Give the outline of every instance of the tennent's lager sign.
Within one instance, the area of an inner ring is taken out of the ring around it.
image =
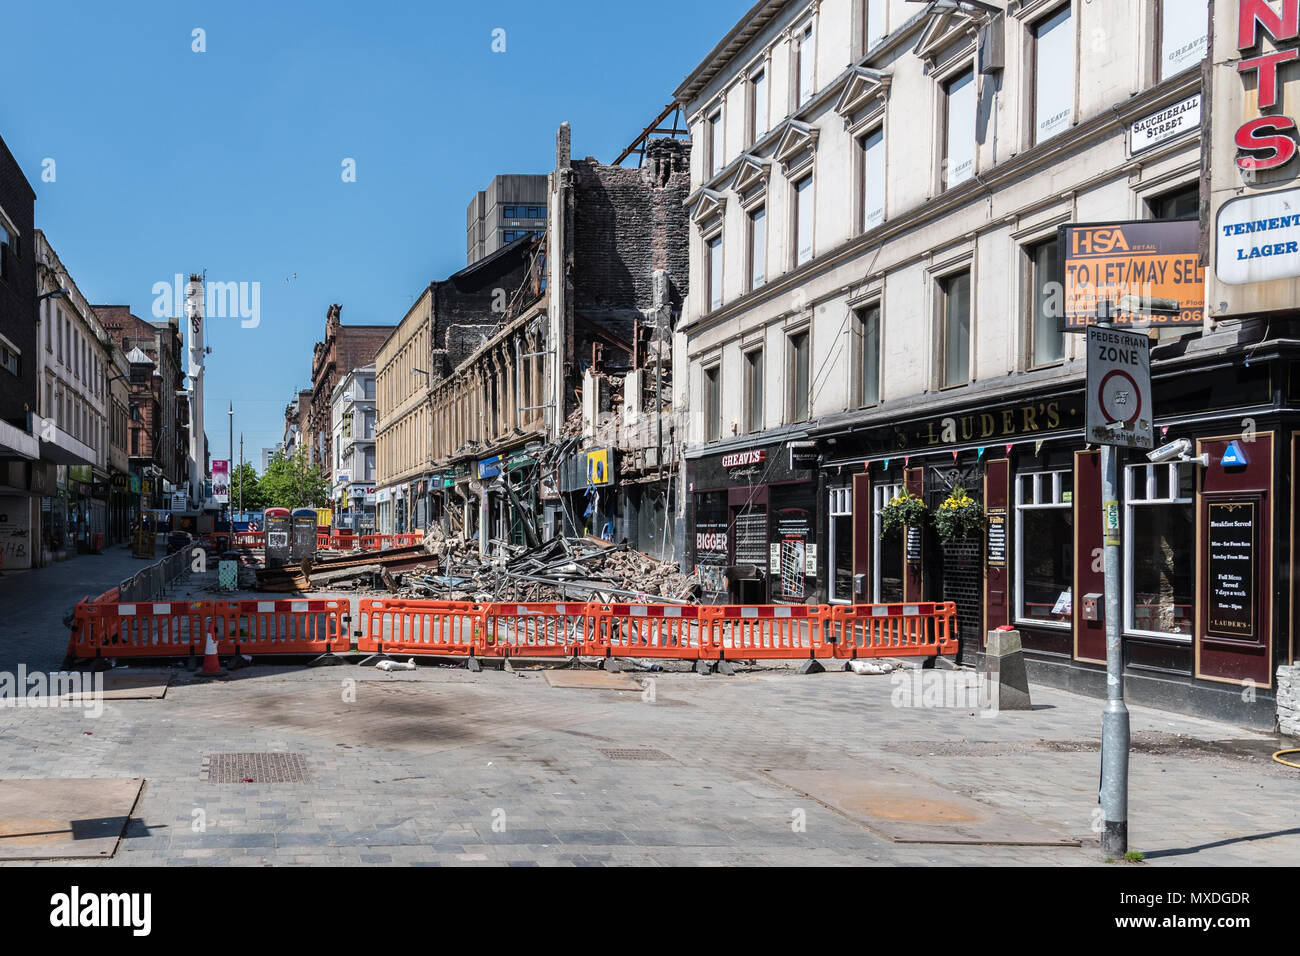
[[[1120,325],[1201,325],[1204,311],[1204,268],[1199,264],[1197,251],[1199,224],[1194,220],[1070,224],[1060,228],[1063,274],[1063,329],[1080,331],[1100,320]]]

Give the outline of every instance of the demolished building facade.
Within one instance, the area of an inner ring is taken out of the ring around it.
[[[466,543],[482,556],[512,555],[555,537],[591,535],[670,559],[681,550],[676,492],[683,426],[672,406],[672,335],[686,293],[689,267],[688,232],[689,144],[669,139],[648,141],[641,169],[571,158],[570,129],[566,123],[557,132],[555,169],[549,174],[547,235],[518,241],[464,272],[487,268],[500,256],[517,256],[523,272],[503,272],[488,301],[477,301],[465,318],[482,334],[477,348],[457,362],[433,345],[426,319],[409,315],[392,339],[418,343],[390,388],[384,388],[385,348],[380,353],[380,530],[426,530]],[[383,432],[420,405],[429,418],[411,437],[423,454],[400,470],[384,455]],[[390,502],[405,483],[404,528],[397,528],[397,507],[384,508],[386,491]]]

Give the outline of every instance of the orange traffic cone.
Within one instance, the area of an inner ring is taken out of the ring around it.
[[[226,673],[220,666],[217,649],[217,643],[213,634],[209,631],[206,641],[204,662],[200,673],[209,676],[217,676]]]

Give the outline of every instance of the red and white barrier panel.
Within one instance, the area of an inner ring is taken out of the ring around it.
[[[352,647],[347,625],[350,615],[349,600],[319,599],[289,599],[284,600],[213,602],[219,654],[280,654],[346,652]]]
[[[482,655],[501,657],[569,657],[582,655],[594,628],[588,609],[598,606],[584,603],[550,602],[511,603],[488,604],[484,612],[483,644]]]
[[[357,642],[359,652],[442,656],[473,656],[481,651],[483,620],[483,606],[466,602],[416,601],[363,599],[358,603],[362,632]]]
[[[832,656],[832,649],[826,640],[826,625],[827,607],[818,605],[722,605],[709,608],[709,626],[701,654],[701,659],[803,659]]]
[[[697,659],[705,639],[712,609],[695,605],[612,604],[608,605],[592,605],[593,632],[584,653],[590,656]]]
[[[930,656],[953,653],[957,651],[956,608],[955,602],[919,602],[915,603],[834,606],[830,609],[829,632],[834,644],[836,657],[845,658],[911,656]]]
[[[202,653],[206,634],[212,623],[212,602],[83,603],[75,607],[73,628],[67,651],[69,659],[133,657],[174,657]]]

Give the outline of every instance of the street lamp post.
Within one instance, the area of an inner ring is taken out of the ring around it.
[[[229,473],[229,465],[234,463],[233,426],[233,400],[230,400],[228,411],[229,425],[229,445],[230,449],[227,468]],[[230,501],[229,490],[229,485],[227,488],[227,510],[229,519],[231,523],[231,530],[233,533],[233,502]]]

